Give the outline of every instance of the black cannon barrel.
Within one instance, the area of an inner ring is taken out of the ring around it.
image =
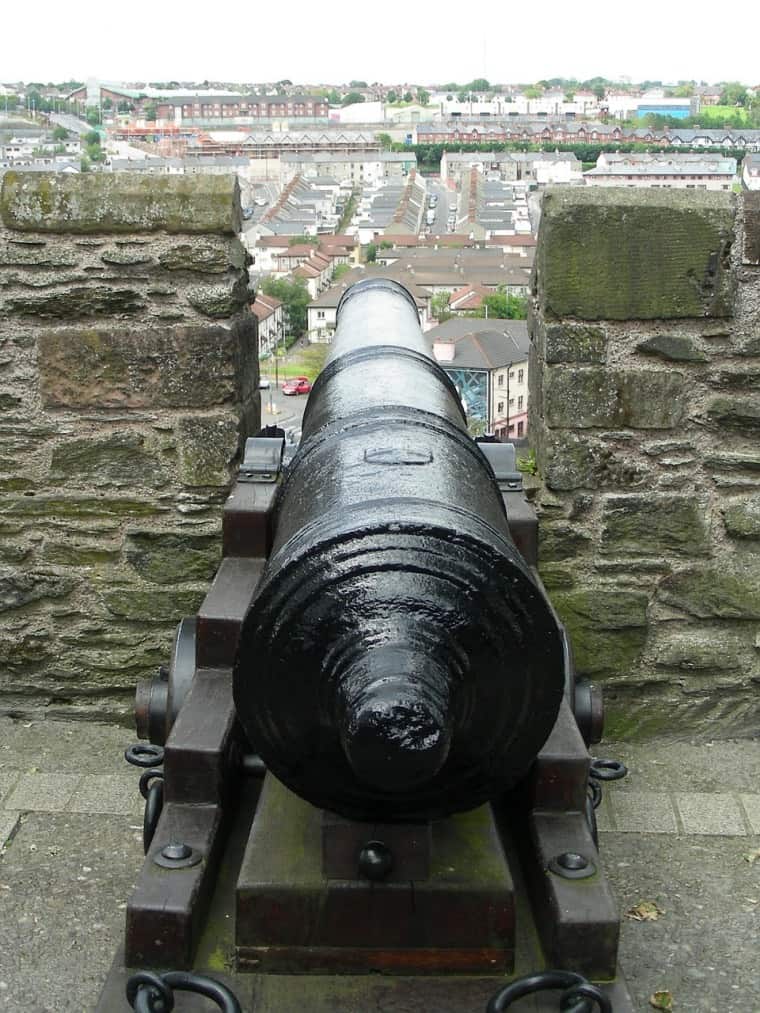
[[[457,390],[429,353],[412,296],[393,280],[374,279],[356,284],[343,297],[328,362],[314,385],[303,420],[302,442],[282,481],[275,503],[273,548],[242,630],[233,680],[237,712],[253,747],[282,782],[316,805],[359,819],[406,820],[437,817],[476,806],[513,784],[527,769],[553,727],[564,687],[562,637],[549,605],[510,538],[503,502],[490,465],[469,435]]]

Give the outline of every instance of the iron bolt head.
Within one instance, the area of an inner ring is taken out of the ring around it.
[[[190,857],[192,850],[190,846],[184,843],[173,842],[164,846],[161,853],[164,858],[177,861],[186,859]]]
[[[381,841],[369,841],[361,849],[358,861],[358,869],[361,876],[374,882],[382,881],[390,872],[393,866],[393,855],[390,849]]]
[[[565,869],[575,871],[585,869],[588,865],[588,859],[580,853],[567,852],[559,855],[556,860],[558,865]]]

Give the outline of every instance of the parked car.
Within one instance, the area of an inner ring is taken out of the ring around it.
[[[260,377],[259,384],[259,389],[263,390],[267,390],[271,388],[271,383],[269,379],[265,377]]]
[[[306,377],[296,377],[284,382],[282,386],[282,393],[285,395],[297,395],[310,393],[312,386],[310,380]]]

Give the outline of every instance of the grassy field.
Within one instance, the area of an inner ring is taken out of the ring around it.
[[[274,357],[260,363],[261,375],[273,381],[276,375],[279,381],[298,376],[307,376],[312,382],[323,368],[328,346],[325,344],[316,344],[303,347],[295,348],[284,356],[278,357],[276,364]]]
[[[701,106],[698,118],[705,124],[716,121],[718,126],[722,125],[726,119],[736,119],[742,123],[747,123],[749,118],[747,110],[734,106],[717,105],[715,106]]]

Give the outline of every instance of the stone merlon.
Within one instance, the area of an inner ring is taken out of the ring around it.
[[[48,173],[32,174],[9,171],[5,174],[0,195],[0,220],[9,230],[77,234],[152,232],[237,234],[241,227],[238,184],[235,176],[199,175],[158,178],[129,173],[71,175]]]
[[[586,320],[608,320],[724,317],[732,315],[734,280],[729,269],[729,256],[734,237],[735,196],[731,193],[654,189],[650,190],[614,188],[608,190],[550,187],[545,192],[536,264],[539,296],[546,312],[557,317],[573,317]]]

